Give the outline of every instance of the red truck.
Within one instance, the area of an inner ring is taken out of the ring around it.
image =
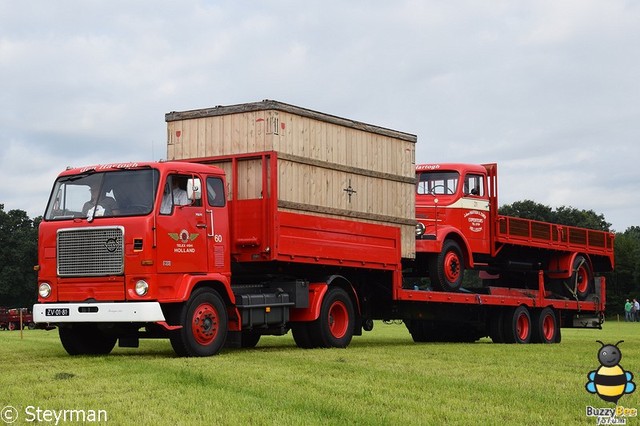
[[[31,329],[35,328],[35,324],[33,321],[32,313],[26,308],[15,308],[11,309],[4,307],[0,307],[0,330],[7,330],[12,331],[20,328],[21,324],[23,328],[28,327]]]
[[[482,275],[491,285],[512,286],[518,282],[521,286],[537,288],[537,271],[544,270],[548,289],[578,300],[584,300],[593,294],[594,274],[612,271],[614,266],[613,233],[505,216],[498,214],[498,184],[496,164],[475,165],[463,164],[427,164],[417,166],[416,215],[418,222],[416,246],[417,254],[416,264],[427,268],[434,285],[444,291],[457,291],[461,286],[465,268],[484,270]]]
[[[489,257],[500,257],[500,248],[486,244],[476,259],[477,247],[463,248],[466,234],[440,233],[443,217],[438,209],[437,230],[428,230],[428,211],[422,209],[425,194],[421,194],[420,167],[416,186],[415,136],[274,101],[261,102],[166,114],[168,141],[166,162],[106,164],[65,170],[56,180],[39,231],[38,283],[39,303],[34,306],[35,321],[57,324],[63,348],[70,354],[106,354],[116,345],[137,348],[140,338],[168,338],[177,354],[184,356],[206,356],[218,353],[225,345],[254,347],[262,335],[283,335],[291,331],[299,348],[347,347],[353,336],[372,329],[374,320],[402,319],[415,341],[473,341],[486,335],[499,342],[559,342],[561,327],[600,327],[604,310],[605,279],[589,277],[593,284],[586,298],[566,298],[547,289],[548,278],[561,279],[566,261],[560,254],[556,263],[535,261],[525,279],[502,276],[501,263],[490,262]],[[484,266],[498,284],[471,289],[443,285],[430,275],[430,267],[447,268],[452,282],[464,269]],[[590,254],[583,245],[575,249],[590,261]],[[440,246],[424,245],[445,236]],[[460,250],[452,250],[450,240],[456,241]],[[492,185],[490,173],[482,185]],[[539,253],[556,249],[548,246]],[[536,276],[534,287],[529,276]]]

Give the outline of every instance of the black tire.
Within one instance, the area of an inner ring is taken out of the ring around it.
[[[489,336],[494,343],[505,343],[503,333],[503,329],[504,309],[498,309],[492,314],[489,320]]]
[[[572,266],[573,273],[570,279],[569,286],[574,289],[579,300],[584,300],[593,292],[594,286],[594,275],[587,259],[581,255],[577,255]]]
[[[528,309],[524,306],[518,306],[518,307],[505,311],[503,319],[503,337],[505,343],[529,343],[532,335],[532,326],[531,317]]]
[[[106,333],[102,331],[94,324],[83,324],[75,324],[59,328],[59,337],[62,345],[69,355],[105,355],[110,353],[113,349],[117,341],[117,337]]]
[[[532,342],[537,343],[556,343],[560,328],[559,329],[557,318],[553,309],[549,307],[547,307],[535,313],[534,312]]]
[[[240,344],[241,348],[255,348],[260,340],[261,336],[259,333],[252,331],[242,331],[241,334],[241,339]]]
[[[427,322],[423,320],[406,320],[405,325],[409,332],[412,338],[415,343],[420,343],[429,342],[433,341],[433,335],[429,332],[429,328]]]
[[[345,290],[339,287],[330,287],[325,295],[323,299],[319,318],[312,323],[309,328],[310,338],[312,342],[318,341],[318,346],[328,348],[344,348],[348,346],[352,339],[354,330],[355,320],[354,310],[352,302],[349,296]]]
[[[429,273],[433,287],[440,290],[450,292],[457,292],[461,287],[465,270],[463,253],[458,243],[452,240],[446,240],[443,245],[442,251],[435,255],[431,255],[429,259]]]
[[[311,349],[316,348],[320,346],[319,342],[312,338],[310,327],[311,323],[305,322],[295,322],[291,324],[291,329],[294,340],[296,344],[299,348],[306,349]]]
[[[179,313],[179,324],[183,326],[178,330],[174,331],[170,337],[171,345],[178,356],[198,357],[211,356],[217,354],[225,344],[228,331],[228,318],[225,305],[219,294],[215,290],[208,288],[201,288],[194,291],[188,301],[184,303]]]

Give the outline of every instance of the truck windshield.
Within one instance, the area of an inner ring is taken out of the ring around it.
[[[456,193],[460,176],[458,172],[436,171],[438,172],[425,172],[417,174],[417,186],[416,190],[418,195],[451,195]]]
[[[91,172],[77,175],[60,177],[55,183],[47,208],[44,220],[63,220],[73,218],[87,218],[91,220],[101,217],[147,215],[152,210],[158,185],[158,171],[153,169],[140,169],[104,172]]]

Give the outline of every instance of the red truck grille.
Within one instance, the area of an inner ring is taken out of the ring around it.
[[[58,276],[67,277],[119,275],[123,274],[124,258],[124,229],[120,227],[95,227],[89,228],[60,229],[57,233],[57,254]]]

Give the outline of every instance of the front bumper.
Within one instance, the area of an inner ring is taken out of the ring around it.
[[[58,303],[36,304],[33,307],[33,314],[34,322],[39,323],[67,323],[90,322],[102,323],[103,322],[164,322],[165,318],[160,305],[158,302],[124,302],[122,303]]]

